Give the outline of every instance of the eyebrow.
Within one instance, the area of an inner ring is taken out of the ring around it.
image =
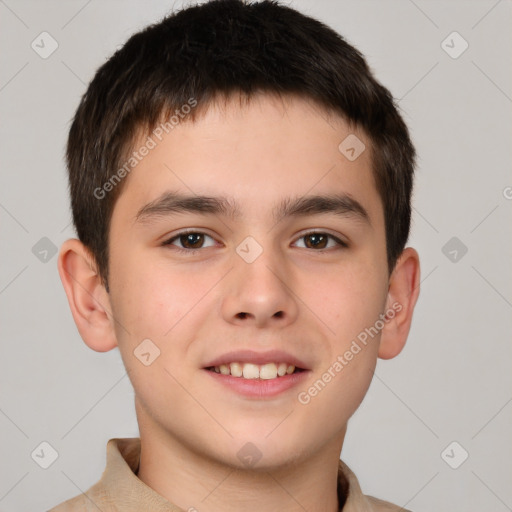
[[[169,191],[164,193],[158,198],[142,207],[135,216],[135,223],[147,223],[162,217],[174,214],[187,213],[192,213],[204,215],[223,215],[235,220],[241,216],[241,210],[239,204],[232,198],[224,196],[211,196],[199,195],[189,196],[173,191]],[[324,214],[333,214],[343,217],[352,217],[371,226],[370,216],[365,208],[355,199],[344,193],[328,195],[311,195],[294,198],[286,198],[280,201],[273,209],[272,213],[274,222],[278,223],[286,218]]]

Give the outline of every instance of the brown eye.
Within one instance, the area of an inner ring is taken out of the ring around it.
[[[189,233],[187,234],[183,234],[179,236],[180,242],[184,248],[188,248],[195,249],[199,248],[204,242],[204,235],[200,233]]]
[[[303,238],[310,241],[310,243],[305,245],[309,248],[318,248],[322,249],[325,248],[328,240],[328,237],[323,234],[319,233],[312,233],[314,234],[307,235]]]
[[[308,249],[315,249],[321,251],[329,248],[328,244],[330,239],[334,241],[334,246],[331,244],[330,248],[338,246],[338,247],[347,248],[348,246],[347,244],[338,238],[328,233],[320,232],[312,232],[304,235],[299,238],[299,240],[305,240],[304,247]]]
[[[165,246],[173,246],[173,249],[183,252],[193,253],[200,249],[214,245],[213,243],[204,247],[205,239],[208,238],[213,241],[212,237],[201,232],[193,231],[189,231],[185,232],[179,233],[161,244]]]

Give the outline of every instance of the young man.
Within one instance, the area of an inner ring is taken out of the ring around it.
[[[400,507],[363,494],[354,473],[339,459],[348,422],[369,388],[377,358],[394,358],[405,345],[419,291],[419,260],[416,250],[404,247],[408,237],[415,151],[389,92],[373,78],[362,56],[330,28],[290,8],[266,1],[250,4],[235,0],[218,0],[185,9],[136,34],[98,70],[79,106],[70,131],[67,153],[73,216],[79,239],[66,240],[60,251],[58,268],[80,336],[91,349],[102,352],[118,347],[134,389],[140,439],[111,439],[107,446],[107,466],[100,481],[84,493],[52,509],[56,512],[81,510],[221,512],[275,510],[321,512],[389,511]]]

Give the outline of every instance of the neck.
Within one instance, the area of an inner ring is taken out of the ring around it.
[[[289,512],[338,512],[340,508],[338,497],[338,471],[339,459],[345,431],[338,437],[319,449],[311,456],[295,456],[293,462],[289,461],[278,466],[261,468],[238,468],[209,457],[159,428],[147,418],[139,418],[141,453],[138,478],[160,495],[185,511],[218,512],[277,510]],[[344,503],[345,496],[340,496]]]

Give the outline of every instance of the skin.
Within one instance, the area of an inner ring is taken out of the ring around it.
[[[92,256],[76,238],[64,242],[59,255],[59,271],[79,333],[91,349],[102,352],[118,347],[135,391],[135,404],[142,446],[139,479],[185,511],[192,507],[202,512],[274,510],[322,512],[339,510],[336,493],[338,464],[348,420],[361,403],[370,384],[378,356],[386,360],[399,354],[406,341],[419,291],[419,256],[413,248],[405,248],[390,277],[387,268],[383,207],[372,177],[370,144],[365,134],[350,127],[337,115],[328,115],[310,102],[290,95],[281,100],[261,94],[245,105],[231,100],[224,106],[215,103],[194,122],[181,122],[130,173],[113,211],[110,233],[109,294],[102,285]],[[214,357],[240,348],[257,350],[284,349],[303,359],[311,369],[306,383],[272,398],[257,400],[240,396],[217,383],[201,368]],[[189,194],[230,195],[240,203],[241,217],[234,219],[220,215],[178,214],[143,223],[133,221],[140,208],[170,189]],[[285,197],[345,192],[367,208],[371,226],[352,216],[340,217],[332,213],[285,219],[276,224],[271,217],[272,206]],[[306,405],[299,403],[297,393],[308,389],[349,347],[358,334],[374,324],[396,302],[402,306],[374,338]],[[186,227],[208,235],[192,257],[175,251],[183,244],[160,245]],[[368,148],[352,163],[337,148],[349,133],[355,133]],[[249,235],[261,245],[263,253],[251,264],[243,260],[234,249]],[[132,351],[148,337],[162,351],[150,366],[144,366]],[[306,236],[313,230],[334,235],[350,244],[339,248],[332,238],[322,254]],[[247,442],[255,444],[262,456],[256,466],[246,467],[236,455]]]

